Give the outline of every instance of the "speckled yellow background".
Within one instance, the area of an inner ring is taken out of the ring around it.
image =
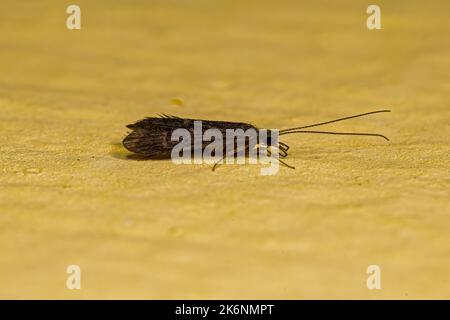
[[[25,1],[1,0],[0,15],[0,298],[365,298],[450,298],[450,128],[450,3],[446,1],[377,1],[382,11],[382,31],[369,31],[366,27],[368,1],[281,1],[245,0],[75,1],[82,9],[82,30],[69,32],[65,27],[67,1]],[[381,132],[391,137],[391,143],[372,138],[293,135],[282,140],[292,145],[288,161],[296,170],[281,169],[277,176],[261,177],[258,166],[223,166],[213,173],[209,165],[175,166],[169,161],[140,161],[129,159],[120,144],[129,122],[162,112],[186,117],[249,122],[261,127],[281,129],[387,107],[394,112],[341,123],[328,129]],[[76,264],[82,269],[82,290],[66,290],[66,266]],[[366,289],[366,267],[379,264],[382,273],[381,290]]]

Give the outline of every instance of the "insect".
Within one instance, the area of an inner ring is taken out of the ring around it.
[[[209,129],[216,129],[220,131],[225,138],[227,129],[235,130],[240,129],[244,131],[249,129],[260,130],[251,124],[238,122],[216,121],[193,119],[187,119],[169,115],[163,114],[158,117],[149,117],[125,126],[133,131],[123,139],[123,144],[126,149],[130,151],[147,157],[151,159],[166,159],[171,158],[172,150],[179,142],[172,140],[172,134],[175,130],[180,128],[188,130],[191,135],[194,135],[194,121],[201,121],[202,125],[202,133]],[[309,128],[316,127],[337,122],[383,112],[390,112],[390,110],[378,110],[309,125],[279,130],[278,135],[280,136],[297,133],[323,134],[338,135],[351,135],[380,137],[389,141],[387,137],[381,134],[373,133],[351,132],[341,132],[309,130]],[[276,147],[270,138],[270,130],[268,130],[268,138],[265,147],[270,154],[270,147],[275,147],[279,150],[279,157],[284,159],[288,156],[289,145],[276,139],[278,141]],[[209,143],[208,141],[204,141],[196,147],[204,150]],[[281,164],[287,167],[294,169],[295,168],[287,164],[283,160],[277,159]],[[246,143],[244,147],[247,155],[248,154],[249,144]],[[214,164],[213,171],[217,166],[220,161]],[[193,142],[191,147],[194,151],[195,146]],[[226,152],[224,143],[224,154]]]

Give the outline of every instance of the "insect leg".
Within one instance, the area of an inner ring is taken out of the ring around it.
[[[285,151],[287,152],[289,149],[290,148],[289,145],[286,144],[280,141],[278,142],[280,146],[283,146]]]
[[[228,156],[233,155],[234,158],[238,153],[240,151],[249,149],[249,145],[247,145],[244,141],[244,145],[235,149],[236,148],[232,148],[232,150],[224,155],[224,157],[216,162],[213,166],[212,171],[216,171],[215,170],[227,157]],[[232,141],[234,147],[234,140],[233,142]],[[244,155],[245,157],[245,154]]]
[[[278,149],[282,152],[279,152],[279,156],[283,158],[285,158],[288,154],[285,148],[280,145]]]
[[[283,165],[284,166],[291,169],[295,169],[295,167],[289,165],[283,161],[278,158],[277,157],[277,161]],[[270,158],[271,154],[271,150],[270,152],[269,148],[267,148],[267,152]]]

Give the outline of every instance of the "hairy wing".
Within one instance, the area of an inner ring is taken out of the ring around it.
[[[165,116],[167,117],[149,117],[139,120],[132,124],[125,126],[130,129],[142,128],[145,129],[171,128],[175,128],[184,127],[186,120],[176,117],[171,117]]]
[[[123,141],[123,144],[125,148],[132,152],[144,155],[151,158],[170,158],[172,149],[178,142],[176,141],[171,141],[170,131],[166,130],[151,130],[147,129],[137,128],[127,135]]]

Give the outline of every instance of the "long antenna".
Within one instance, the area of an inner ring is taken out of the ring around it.
[[[313,133],[322,134],[341,135],[348,135],[367,136],[372,136],[384,138],[385,140],[390,141],[387,137],[381,134],[369,133],[360,133],[340,132],[320,131],[315,131],[303,130],[305,131],[297,130],[293,130],[295,131],[284,132],[280,132],[279,134],[281,137],[281,135],[297,133]]]
[[[346,120],[350,119],[364,116],[372,114],[387,112],[391,112],[391,110],[377,110],[379,111],[374,111],[356,115],[341,118],[329,121],[314,124],[300,127],[297,127],[280,130],[280,135],[284,132],[295,130],[297,130],[314,127],[332,123]]]

